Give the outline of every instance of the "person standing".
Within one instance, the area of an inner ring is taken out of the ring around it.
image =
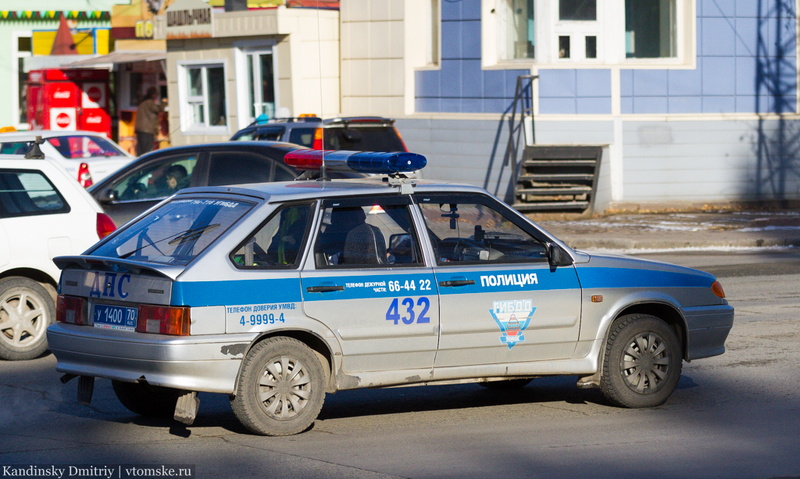
[[[152,150],[154,146],[155,139],[158,133],[159,125],[159,115],[164,109],[167,100],[162,98],[161,102],[157,102],[158,95],[158,91],[156,87],[150,87],[147,91],[146,97],[139,105],[137,109],[135,128],[136,140],[137,138],[136,151],[138,157]]]

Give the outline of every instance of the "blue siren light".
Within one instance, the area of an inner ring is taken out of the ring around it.
[[[323,162],[323,155],[326,169],[331,170],[351,170],[363,173],[380,174],[392,174],[416,171],[426,167],[427,159],[420,154],[405,152],[371,152],[336,150],[297,150],[284,155],[284,162],[288,165],[301,170],[320,170]]]

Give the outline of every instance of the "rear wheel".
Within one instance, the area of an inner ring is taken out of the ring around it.
[[[129,410],[134,413],[144,416],[151,417],[169,417],[173,416],[177,401],[182,392],[177,389],[156,386],[145,383],[132,383],[112,380],[112,386],[115,393],[120,402]]]
[[[8,360],[16,360],[33,359],[43,354],[47,350],[46,329],[55,319],[55,307],[52,296],[40,283],[24,277],[11,277],[0,280],[0,358]]]
[[[662,320],[654,316],[643,314],[636,314],[623,317],[613,325],[607,341],[600,387],[606,398],[615,405],[634,408],[653,407],[663,404],[673,392],[681,375],[682,361],[682,353],[680,343],[674,331]]]
[[[316,354],[304,344],[296,339],[285,337],[273,337],[256,345],[245,357],[239,379],[236,394],[231,400],[232,408],[238,420],[250,431],[257,434],[276,436],[290,435],[299,433],[309,428],[318,415],[323,405],[325,393],[325,383],[324,370]]]

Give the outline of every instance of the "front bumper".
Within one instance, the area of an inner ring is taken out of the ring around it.
[[[251,333],[192,336],[172,336],[100,329],[84,326],[58,323],[50,326],[47,333],[49,346],[57,360],[56,371],[82,376],[90,376],[130,382],[145,380],[149,384],[192,391],[232,394],[235,390],[236,380],[243,357],[256,335]]]
[[[734,308],[726,304],[722,305],[683,308],[687,326],[687,342],[686,361],[719,355],[725,352],[724,343],[733,325],[734,317]]]

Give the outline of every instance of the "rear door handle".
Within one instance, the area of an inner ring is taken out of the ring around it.
[[[344,286],[334,285],[319,285],[317,286],[313,286],[307,287],[307,291],[311,293],[320,293],[338,291],[342,291],[346,288]]]
[[[460,279],[456,280],[451,280],[443,281],[439,282],[439,286],[446,287],[453,287],[460,286],[473,285],[476,283],[472,280],[464,279]]]

